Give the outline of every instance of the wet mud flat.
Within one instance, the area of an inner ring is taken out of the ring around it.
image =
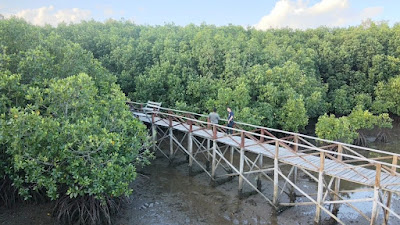
[[[240,199],[238,195],[236,179],[216,187],[210,186],[210,177],[204,173],[193,176],[189,176],[187,164],[182,164],[178,166],[170,166],[168,159],[159,156],[152,164],[144,170],[147,175],[139,175],[133,186],[134,190],[131,201],[115,220],[116,224],[232,224],[299,224],[313,224],[315,212],[315,206],[302,206],[292,207],[278,213],[259,195],[254,195]],[[347,224],[370,224],[349,206],[341,205],[339,212],[339,218]],[[316,184],[300,174],[298,181],[302,186],[311,190],[316,190]],[[366,213],[370,213],[373,203],[361,203],[357,205]],[[354,193],[355,197],[349,194],[348,198],[363,198],[373,193]],[[322,213],[322,224],[332,224],[327,213]],[[399,204],[394,204],[400,200],[396,196],[392,206],[394,210],[400,210]],[[349,185],[349,188],[363,188]]]
[[[273,225],[312,224],[315,213],[315,206],[303,206],[291,207],[277,214],[273,208],[258,194],[240,199],[238,195],[238,179],[234,178],[230,181],[215,187],[210,185],[211,178],[205,173],[201,173],[194,176],[189,176],[188,163],[183,163],[173,166],[169,165],[168,159],[163,156],[159,156],[147,167],[139,170],[137,178],[132,185],[133,192],[124,208],[114,217],[113,222],[118,225],[141,224],[200,224],[222,224],[269,224]],[[21,204],[12,209],[0,208],[0,224],[39,224],[44,225],[57,224],[51,214],[53,203],[44,204]],[[370,224],[363,217],[346,205],[341,205],[338,217],[347,224]],[[301,186],[309,192],[316,192],[316,183],[300,172],[297,182]],[[348,193],[346,198],[367,198],[372,197],[373,193],[369,192]],[[367,215],[371,213],[372,203],[353,203]],[[392,209],[396,212],[400,212],[400,196],[394,196],[392,202]],[[264,193],[268,193],[272,196],[272,183],[263,182]],[[364,187],[342,182],[347,190],[360,189]],[[322,224],[330,224],[329,217],[326,213],[322,213]],[[398,224],[398,220],[392,218],[388,224]],[[304,198],[298,198],[297,201],[308,201]],[[184,162],[186,157],[180,157],[180,161]]]

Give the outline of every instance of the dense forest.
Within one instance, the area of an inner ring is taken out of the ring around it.
[[[151,154],[145,150],[149,143],[145,127],[133,118],[124,102],[129,99],[136,101],[160,101],[165,106],[205,113],[214,107],[224,116],[227,105],[233,109],[237,120],[264,126],[302,132],[310,121],[317,121],[315,131],[319,137],[348,142],[363,139],[359,129],[391,126],[391,115],[400,115],[400,23],[391,27],[384,23],[365,22],[359,26],[346,28],[321,28],[307,30],[275,29],[264,31],[238,26],[188,25],[184,27],[168,24],[161,26],[137,25],[127,21],[87,22],[40,27],[31,25],[20,19],[12,18],[0,22],[0,204],[10,205],[18,199],[39,199],[44,196],[57,201],[56,214],[60,220],[68,223],[72,220],[84,223],[97,223],[98,219],[110,221],[110,215],[119,204],[121,196],[130,195],[129,183],[136,177],[136,167],[148,163]],[[96,206],[96,215],[87,209]]]
[[[182,27],[169,24],[162,26],[139,26],[128,22],[111,20],[105,23],[91,21],[73,25],[59,25],[53,32],[93,53],[94,58],[98,59],[107,70],[114,74],[124,93],[134,101],[144,101],[151,100],[163,102],[164,106],[173,107],[203,113],[217,107],[219,113],[225,116],[226,106],[233,107],[237,120],[245,122],[293,131],[303,131],[309,121],[320,119],[315,132],[319,137],[347,142],[351,142],[359,136],[359,129],[377,126],[390,127],[391,121],[387,113],[400,115],[400,35],[400,24],[390,27],[385,23],[377,24],[371,21],[365,21],[361,26],[346,28],[322,28],[308,30],[276,29],[261,31],[248,27],[232,26],[218,27],[210,25],[190,25]]]

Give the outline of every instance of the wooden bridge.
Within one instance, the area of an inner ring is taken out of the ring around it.
[[[371,224],[377,224],[379,220],[383,224],[400,224],[400,212],[391,209],[392,195],[400,196],[400,175],[398,162],[400,155],[393,153],[327,140],[296,133],[237,122],[232,136],[225,136],[226,126],[212,124],[207,120],[208,116],[184,111],[165,108],[156,105],[132,102],[128,102],[134,114],[137,118],[151,126],[154,151],[159,151],[172,162],[181,152],[188,157],[189,174],[196,174],[193,168],[194,162],[204,172],[210,176],[213,184],[225,179],[231,180],[234,176],[238,176],[238,185],[239,195],[244,195],[245,188],[257,193],[277,210],[287,207],[294,206],[314,205],[316,210],[314,224],[320,224],[322,213],[330,217],[340,224],[345,224],[338,215],[340,205],[345,205],[351,208]],[[317,193],[307,193],[311,191],[299,184],[297,180],[299,172],[307,176],[317,184]],[[348,199],[346,194],[355,192],[372,192],[374,197],[359,199]],[[341,180],[363,185],[364,189],[344,190]],[[370,203],[371,213],[365,213],[354,205],[358,202]],[[165,152],[160,146],[164,143],[169,143],[169,151]],[[270,193],[265,193],[268,188]]]

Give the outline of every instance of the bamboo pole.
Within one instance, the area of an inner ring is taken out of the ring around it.
[[[321,207],[323,204],[323,198],[322,200],[323,191],[324,179],[323,181],[324,171],[325,158],[325,154],[324,152],[320,152],[320,164],[319,169],[318,186],[317,201],[315,218],[314,219],[314,224],[320,224],[321,220]]]

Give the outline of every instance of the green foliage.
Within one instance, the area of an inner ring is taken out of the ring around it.
[[[374,103],[374,110],[378,112],[386,112],[388,111],[397,115],[400,115],[400,75],[397,76],[392,78],[390,78],[388,82],[379,82],[375,90],[376,97],[376,101]]]
[[[325,139],[344,142],[347,143],[351,143],[358,137],[360,129],[371,129],[375,126],[380,127],[392,128],[391,124],[392,120],[387,113],[383,113],[379,115],[374,115],[367,110],[363,110],[360,105],[352,110],[349,116],[343,116],[337,119],[333,113],[329,116],[326,114],[318,118],[318,121],[316,125],[316,133],[318,137]]]
[[[377,126],[390,127],[389,114],[372,115],[369,111],[376,113],[389,112],[400,116],[400,37],[400,24],[390,27],[385,23],[376,24],[372,22],[349,28],[321,28],[307,30],[275,29],[263,31],[237,26],[190,25],[182,27],[171,24],[160,26],[136,25],[126,20],[118,21],[111,20],[104,22],[88,21],[77,24],[60,24],[57,28],[32,26],[19,18],[0,20],[0,175],[14,182],[22,195],[28,197],[35,190],[44,188],[52,199],[63,193],[68,193],[71,197],[89,195],[99,198],[129,194],[128,183],[135,177],[135,165],[147,162],[148,153],[139,151],[146,142],[144,128],[132,118],[124,104],[125,94],[136,101],[160,101],[164,106],[204,113],[216,107],[222,118],[226,113],[226,106],[231,106],[235,113],[236,120],[259,125],[296,131],[302,131],[310,119],[319,117],[315,133],[320,137],[348,142],[354,140],[360,130]],[[342,117],[336,118],[333,113]]]
[[[199,113],[203,113],[215,106],[222,112],[228,103],[237,113],[247,107],[253,112],[267,118],[258,112],[258,105],[265,103],[273,107],[273,119],[280,120],[280,110],[291,96],[302,96],[308,118],[315,118],[326,113],[334,113],[338,115],[348,115],[355,106],[361,105],[367,110],[371,110],[376,96],[374,89],[378,82],[385,82],[400,72],[398,65],[399,60],[398,47],[400,42],[397,37],[398,25],[391,28],[385,23],[377,25],[372,22],[367,26],[360,26],[341,29],[318,28],[305,31],[295,31],[288,29],[261,31],[234,26],[217,27],[212,25],[190,26],[181,27],[171,24],[156,27],[136,25],[125,21],[108,21],[104,23],[91,21],[78,24],[60,26],[50,31],[78,44],[91,53],[117,77],[123,91],[133,99],[145,101],[149,100],[160,101],[166,106],[172,107],[185,105]],[[282,128],[282,123],[271,123],[262,118],[260,126],[270,124]],[[386,99],[379,102],[386,105]]]
[[[333,92],[333,103],[332,105],[335,113],[339,115],[346,115],[350,113],[352,108],[352,100],[350,96],[349,89],[348,91],[349,87],[346,85],[345,85]]]
[[[316,126],[316,133],[319,138],[320,138],[348,143],[352,143],[352,141],[356,138],[358,134],[353,130],[351,129],[351,125],[349,119],[345,117],[336,118],[334,114],[331,114],[329,117],[326,113],[325,115],[319,117]]]
[[[152,154],[147,150],[148,139],[146,129],[143,124],[133,118],[125,103],[127,99],[116,83],[116,76],[112,75],[89,51],[56,32],[54,28],[32,26],[16,18],[0,21],[0,173],[1,192],[11,190],[13,193],[0,193],[0,204],[12,202],[15,188],[24,199],[44,192],[50,199],[62,199],[80,207],[91,206],[89,210],[78,211],[88,213],[79,217],[87,223],[89,217],[93,223],[99,223],[98,219],[107,217],[115,205],[110,203],[117,197],[129,195],[132,191],[129,186],[136,176],[136,167],[149,163]],[[76,213],[71,214],[70,208],[57,208],[72,223],[76,220]],[[84,206],[74,199],[90,199],[95,203]],[[94,205],[101,204],[101,208]]]
[[[308,123],[308,116],[307,116],[304,102],[302,98],[289,98],[287,102],[284,104],[282,109],[280,113],[280,123],[283,129],[290,131],[298,132],[299,131],[305,128],[305,127]]]
[[[61,193],[73,197],[89,195],[101,199],[107,196],[130,195],[129,183],[136,177],[135,165],[147,162],[148,152],[139,153],[140,150],[144,150],[147,137],[144,125],[133,118],[124,102],[126,98],[116,85],[110,88],[110,93],[101,96],[91,77],[85,74],[81,74],[63,79],[50,81],[47,88],[31,88],[26,97],[33,103],[24,109],[11,108],[9,119],[3,130],[3,143],[8,143],[6,153],[14,158],[11,167],[13,171],[10,175],[22,196],[29,198],[31,191],[39,190],[44,188],[51,199],[57,199]]]

